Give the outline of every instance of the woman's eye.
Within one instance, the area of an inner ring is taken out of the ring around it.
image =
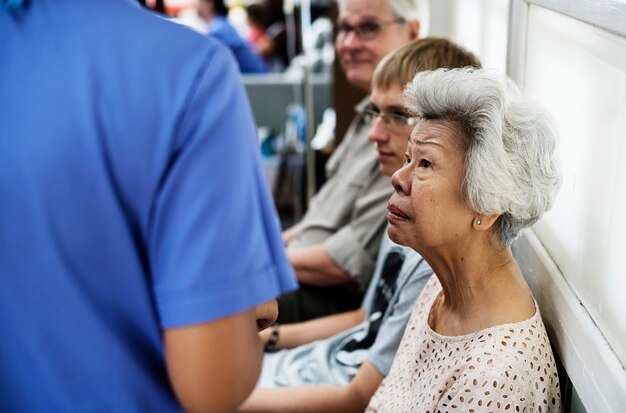
[[[411,161],[411,159],[407,157],[405,157],[405,164],[409,164]]]
[[[431,162],[425,159],[422,159],[420,162],[420,166],[424,168],[430,168],[432,166]]]

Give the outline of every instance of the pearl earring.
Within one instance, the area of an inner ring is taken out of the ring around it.
[[[481,220],[479,219],[476,221],[477,225],[480,225],[481,224]]]

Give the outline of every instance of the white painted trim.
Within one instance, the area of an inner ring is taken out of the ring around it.
[[[510,5],[508,42],[507,49],[507,75],[516,82],[519,87],[523,90],[525,78],[525,73],[524,68],[526,57],[526,48],[528,17],[528,4],[522,0],[511,0]],[[523,53],[518,52],[523,50]]]
[[[622,36],[626,38],[626,0],[510,0],[509,30],[507,54],[507,75],[516,81],[519,86],[523,89],[524,81],[524,66],[526,46],[528,10],[530,5],[542,7]],[[525,52],[520,55],[519,50],[523,50]]]
[[[529,3],[552,10],[575,19],[609,31],[622,36],[626,36],[626,0],[524,0]]]
[[[514,244],[513,252],[537,301],[551,341],[587,411],[592,412],[624,412],[626,405],[626,371],[607,341],[569,285],[540,241],[532,230],[526,230]]]
[[[513,247],[514,253],[537,300],[551,340],[580,399],[588,412],[624,412],[626,408],[626,370],[613,350],[544,247],[533,231],[527,229]],[[511,0],[507,65],[507,73],[523,90],[525,81],[525,64],[527,53],[528,13],[531,6],[545,8],[626,37],[626,0]]]

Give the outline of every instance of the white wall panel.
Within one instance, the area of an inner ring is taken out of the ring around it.
[[[480,58],[484,67],[505,72],[508,29],[509,2],[501,0],[455,0],[452,15],[453,22],[451,32],[452,39],[477,54]]]
[[[431,35],[448,38],[456,42],[479,56],[485,67],[499,70],[504,73],[506,60],[508,25],[509,1],[503,0],[431,0]]]
[[[525,92],[541,101],[556,118],[561,137],[560,152],[564,174],[564,183],[555,207],[534,229],[560,270],[622,362],[626,362],[626,189],[626,39],[543,8],[531,6],[529,10],[524,70]]]

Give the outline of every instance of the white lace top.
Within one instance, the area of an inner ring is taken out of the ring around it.
[[[453,412],[560,412],[560,393],[558,377],[554,359],[543,322],[537,308],[534,316],[522,322],[496,326],[463,336],[442,336],[431,329],[427,322],[432,304],[442,289],[437,277],[432,277],[416,304],[389,374],[384,380],[371,400],[366,412],[418,412],[422,413]]]

